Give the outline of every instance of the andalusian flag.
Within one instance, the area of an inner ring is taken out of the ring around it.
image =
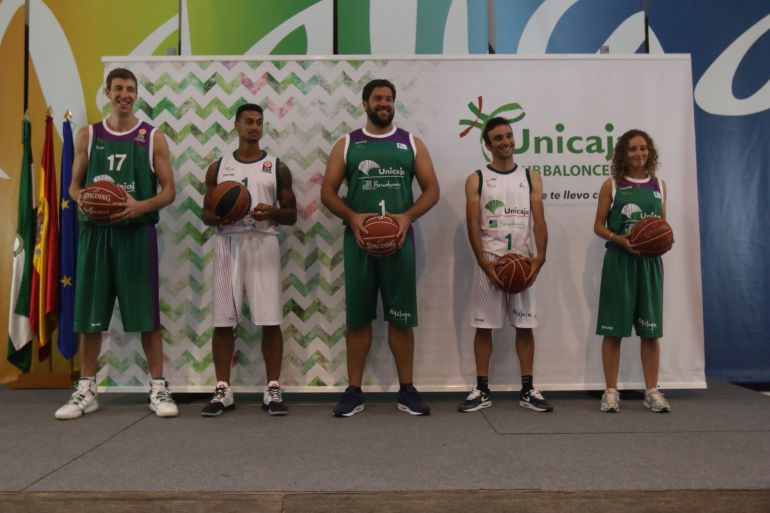
[[[58,349],[66,359],[71,359],[76,353],[78,349],[77,335],[73,332],[74,312],[74,285],[78,236],[77,213],[77,206],[70,196],[68,191],[71,180],[74,150],[72,128],[72,122],[68,119],[63,122],[63,143],[61,163],[61,190],[60,213],[61,235],[60,247],[61,265],[59,282],[61,307],[59,318],[58,335]]]
[[[29,370],[31,363],[31,351],[33,334],[30,323],[29,314],[33,248],[35,237],[35,215],[32,179],[31,128],[30,121],[26,117],[23,121],[23,151],[19,190],[17,230],[15,238],[10,303],[8,357],[8,361],[24,372]]]
[[[30,321],[33,330],[38,337],[40,348],[40,360],[44,360],[48,355],[50,350],[50,334],[53,329],[48,322],[48,315],[58,311],[59,254],[58,200],[53,142],[53,121],[50,115],[46,117],[45,139],[38,183],[37,231],[35,243],[30,304]]]

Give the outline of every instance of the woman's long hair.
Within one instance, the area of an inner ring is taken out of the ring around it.
[[[611,166],[611,176],[617,182],[623,179],[628,172],[627,157],[629,142],[634,137],[641,136],[645,139],[648,150],[648,157],[645,165],[645,169],[650,177],[654,177],[657,168],[659,164],[658,159],[658,154],[652,139],[646,132],[638,129],[633,129],[624,133],[617,141],[614,150],[613,158]]]

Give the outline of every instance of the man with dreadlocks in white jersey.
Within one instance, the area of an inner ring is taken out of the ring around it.
[[[533,284],[544,263],[547,243],[547,229],[542,198],[542,181],[539,174],[533,173],[515,163],[513,156],[515,144],[510,124],[503,117],[494,117],[487,122],[482,133],[486,147],[492,153],[492,163],[472,173],[466,180],[466,217],[469,240],[477,263],[474,274],[471,325],[475,327],[474,350],[477,374],[477,385],[457,408],[462,412],[471,412],[492,406],[489,384],[489,366],[492,350],[492,330],[502,328],[506,317],[516,329],[516,349],[521,367],[522,383],[519,399],[520,406],[540,412],[548,412],[554,409],[533,385],[534,342],[533,329],[537,324]],[[502,283],[495,273],[495,264],[498,258],[513,251],[527,257],[532,269],[527,278],[527,289],[517,294],[508,294],[502,288]]]
[[[213,398],[201,411],[202,416],[217,416],[236,407],[230,384],[230,369],[234,346],[234,329],[239,323],[244,294],[248,304],[251,321],[262,328],[262,352],[266,367],[267,385],[264,391],[262,408],[271,415],[287,415],[287,409],[283,401],[279,381],[283,352],[281,286],[281,267],[277,225],[291,225],[296,222],[297,212],[291,173],[287,166],[260,148],[260,140],[263,134],[263,109],[256,104],[244,104],[237,109],[235,127],[239,140],[238,149],[212,163],[207,170],[206,178],[207,196],[219,182],[236,181],[245,185],[251,196],[253,209],[242,219],[233,223],[226,223],[213,212],[205,200],[202,213],[203,223],[218,227],[214,265],[213,303],[214,323],[212,350],[217,382]]]

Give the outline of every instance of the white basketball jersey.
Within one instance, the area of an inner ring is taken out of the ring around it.
[[[217,184],[227,181],[234,181],[242,183],[247,189],[251,196],[251,209],[260,203],[278,206],[277,195],[277,176],[279,159],[264,152],[260,159],[253,161],[242,161],[236,158],[235,152],[225,155],[219,159],[217,171]],[[225,235],[234,235],[251,233],[255,232],[273,234],[278,234],[278,224],[270,221],[256,221],[248,213],[244,218],[230,225],[219,226],[219,233]]]
[[[526,169],[517,165],[512,171],[500,172],[489,166],[477,171],[481,179],[480,188],[481,230],[484,251],[500,256],[512,252],[531,257],[535,252],[532,246],[532,229],[530,199],[530,186],[527,176]]]

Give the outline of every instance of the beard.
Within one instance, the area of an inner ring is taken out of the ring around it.
[[[380,128],[386,128],[391,125],[394,117],[394,110],[390,111],[385,119],[382,118],[376,110],[366,107],[366,112],[368,119],[376,126]]]

